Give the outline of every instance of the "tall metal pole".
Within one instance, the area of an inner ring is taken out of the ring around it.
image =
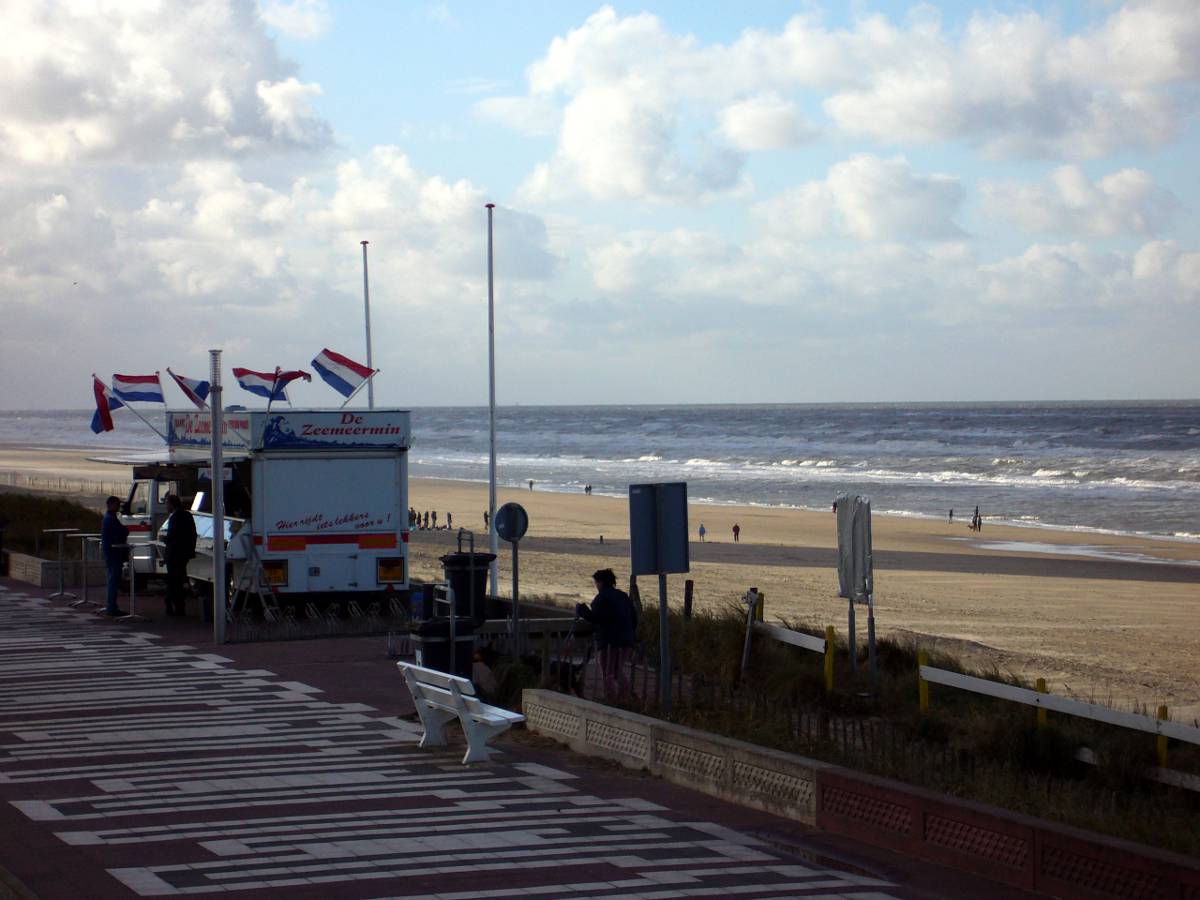
[[[224,644],[226,637],[225,617],[226,605],[223,476],[223,412],[221,376],[221,349],[210,350],[210,387],[211,437],[213,549],[213,643]]]
[[[369,297],[368,270],[368,240],[361,241],[363,257],[363,280],[364,308],[366,339],[367,367],[373,368]],[[373,384],[372,378],[368,382],[368,405],[370,409],[374,409]]]
[[[494,203],[486,204],[488,220],[487,268],[488,282],[488,349],[489,371],[489,549],[493,557],[498,556],[498,538],[495,521],[496,513],[496,475],[495,376],[494,325],[493,237],[493,217]],[[490,565],[490,594],[495,597],[498,592],[498,564],[494,558]]]

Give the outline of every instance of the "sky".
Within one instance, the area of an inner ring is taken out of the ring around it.
[[[336,2],[332,0],[0,0],[0,409],[83,408],[91,403],[91,373],[208,375],[210,349],[222,349],[226,402],[261,403],[232,383],[231,367],[305,369],[324,346],[365,363],[362,240],[367,247],[376,406],[486,405],[488,398],[487,207],[493,203],[496,392],[499,404],[876,402],[1200,398],[1200,128],[1200,17],[1194,0],[1035,3],[751,2]],[[342,399],[318,379],[291,389],[295,405],[337,405]]]

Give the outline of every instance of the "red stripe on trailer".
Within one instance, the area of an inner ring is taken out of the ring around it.
[[[397,547],[397,535],[392,532],[372,533],[269,534],[265,540],[268,552],[293,552],[303,550],[309,546],[324,545],[353,544],[362,549],[391,549]],[[261,545],[262,539],[255,535],[255,543]]]

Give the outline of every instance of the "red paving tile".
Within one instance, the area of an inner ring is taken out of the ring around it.
[[[0,578],[0,800],[0,866],[44,900],[233,893],[256,897],[678,897],[703,896],[909,898],[955,897],[1004,898],[1028,895],[826,835],[771,815],[737,807],[652,778],[584,759],[544,740],[518,734],[498,741],[503,752],[487,765],[461,766],[461,751],[420,751],[411,702],[381,636],[215,646],[201,623],[162,618],[139,624],[117,624],[46,599],[47,592]],[[151,597],[142,610],[160,608]]]

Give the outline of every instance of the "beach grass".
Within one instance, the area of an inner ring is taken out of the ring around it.
[[[3,548],[10,551],[57,559],[57,537],[43,533],[48,528],[75,528],[83,532],[95,533],[99,531],[101,518],[98,513],[71,500],[16,492],[0,492],[0,525],[4,526]],[[67,540],[64,545],[64,556],[70,559],[78,559],[80,555],[81,541]]]

